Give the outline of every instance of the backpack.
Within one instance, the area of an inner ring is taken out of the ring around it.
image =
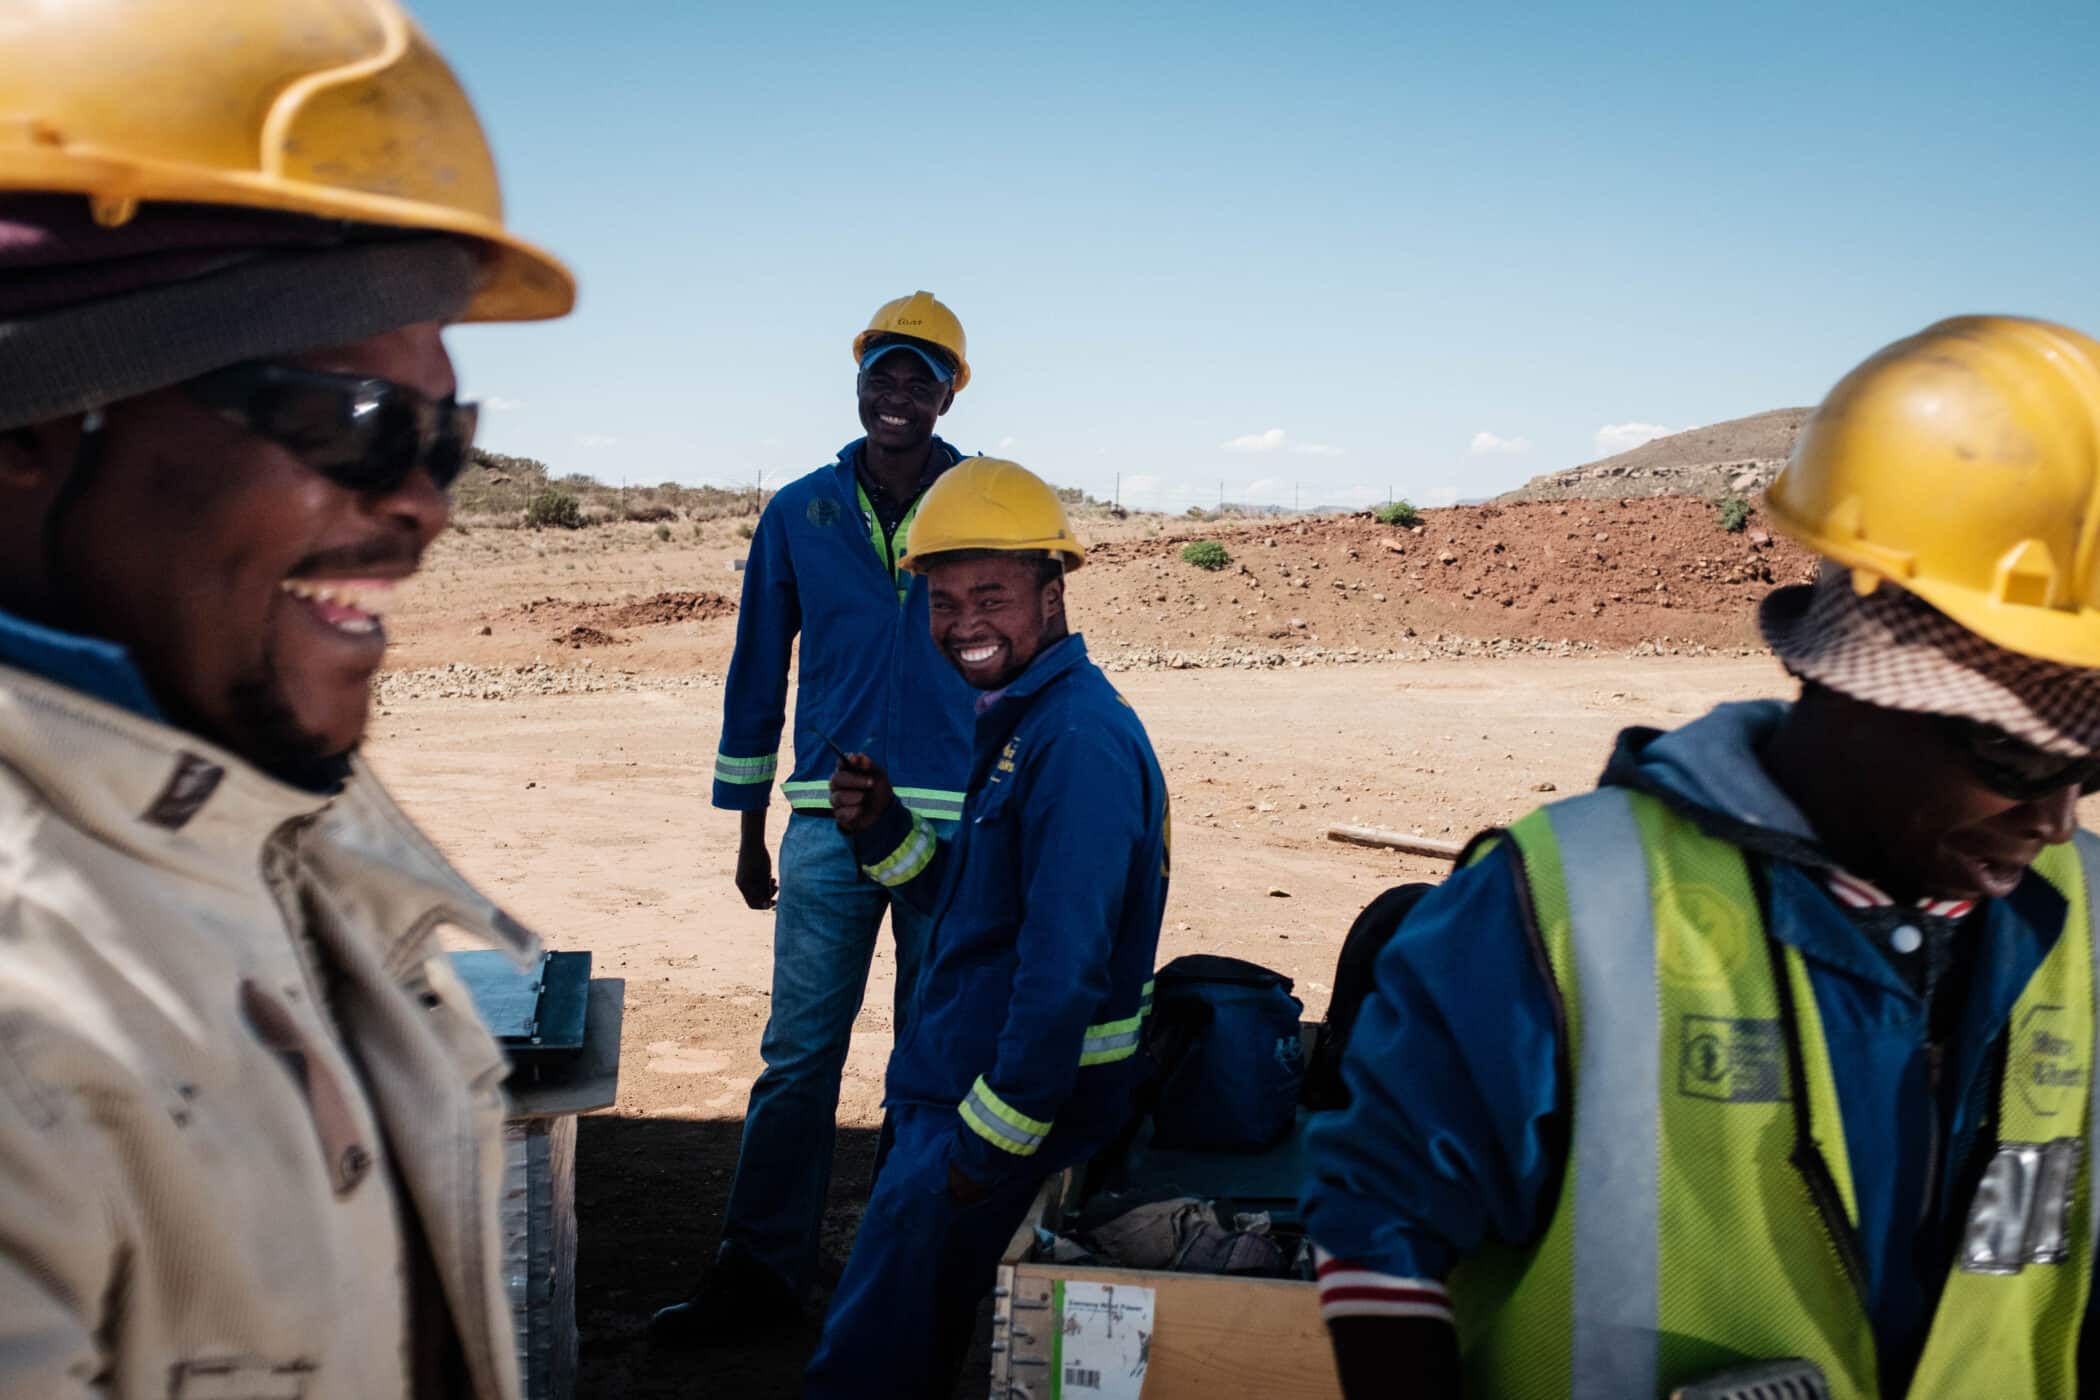
[[[1259,1151],[1282,1141],[1294,1128],[1304,1070],[1301,1028],[1303,1005],[1292,993],[1292,979],[1257,964],[1219,955],[1198,954],[1179,957],[1157,972],[1148,1046],[1160,1072],[1156,1101],[1152,1104],[1153,1147],[1205,1151]]]
[[[1372,901],[1356,919],[1346,937],[1339,956],[1329,1007],[1314,1047],[1305,1080],[1304,1101],[1307,1108],[1318,1111],[1346,1108],[1350,1098],[1341,1071],[1350,1035],[1363,1004],[1373,989],[1375,964],[1382,951],[1420,900],[1437,886],[1417,882],[1387,890]]]

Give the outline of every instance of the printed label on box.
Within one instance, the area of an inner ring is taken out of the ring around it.
[[[1052,1357],[1051,1394],[1054,1400],[1139,1400],[1149,1359],[1149,1347],[1154,1325],[1154,1290],[1146,1287],[1086,1282],[1056,1282],[1053,1286],[1053,1302],[1058,1331]]]

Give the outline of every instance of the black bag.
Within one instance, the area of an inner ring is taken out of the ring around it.
[[[1156,973],[1150,1048],[1162,1076],[1152,1114],[1154,1147],[1206,1151],[1257,1151],[1274,1145],[1292,1132],[1305,1069],[1301,1033],[1302,1003],[1291,994],[1291,978],[1241,959],[1197,953],[1176,959]]]
[[[1375,961],[1419,901],[1437,887],[1423,882],[1391,888],[1373,900],[1356,919],[1346,937],[1339,956],[1329,1008],[1316,1042],[1305,1077],[1304,1103],[1315,1112],[1345,1108],[1350,1099],[1340,1071],[1348,1042],[1361,1007],[1373,988]]]

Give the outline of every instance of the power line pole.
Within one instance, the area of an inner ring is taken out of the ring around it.
[[[1116,475],[1114,503],[1117,507],[1120,507],[1120,472],[1118,471]]]

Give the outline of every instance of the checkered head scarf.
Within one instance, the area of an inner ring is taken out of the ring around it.
[[[2100,753],[2100,669],[2078,668],[2006,650],[1969,631],[1913,594],[1887,582],[1865,597],[1856,592],[1849,569],[1827,564],[1817,582],[1777,589],[1764,600],[1758,616],[1763,637],[1790,673],[1860,701],[1889,709],[1962,718],[1983,723],[2050,753],[2081,757]]]

